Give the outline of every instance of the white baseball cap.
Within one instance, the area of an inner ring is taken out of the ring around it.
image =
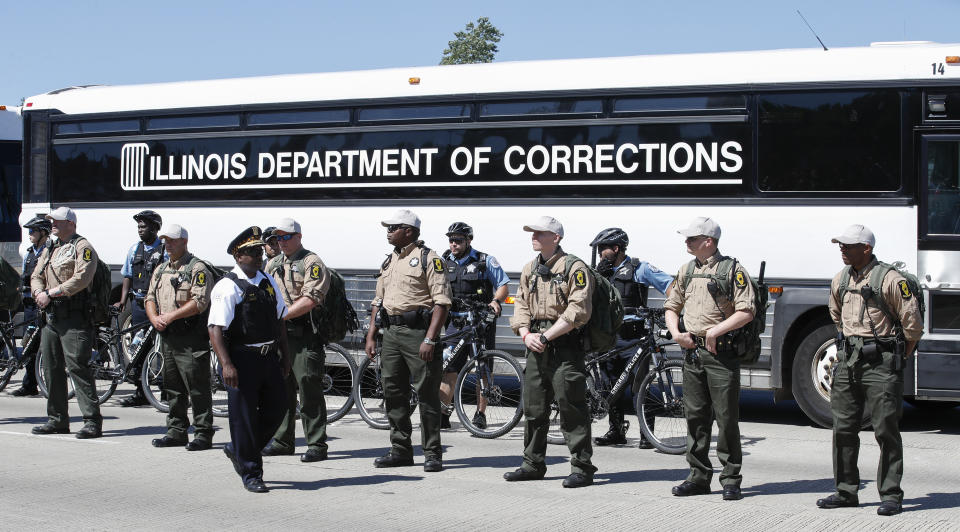
[[[850,245],[853,244],[866,244],[874,248],[875,244],[875,237],[872,231],[864,225],[859,224],[855,224],[847,227],[842,234],[831,239],[831,243],[838,243]]]
[[[555,218],[548,216],[541,216],[535,223],[526,225],[523,226],[523,230],[528,232],[541,231],[545,231],[554,233],[561,237],[565,236],[562,224]]]
[[[61,221],[66,220],[71,221],[77,224],[77,217],[75,212],[70,208],[65,206],[61,206],[50,213],[45,217],[48,219]]]
[[[282,231],[286,233],[301,233],[301,228],[300,224],[291,218],[283,218],[274,229],[274,231]]]
[[[186,229],[177,224],[169,224],[164,226],[162,230],[158,233],[158,237],[162,238],[179,239],[188,239],[188,233]]]
[[[393,213],[391,217],[381,222],[384,227],[387,227],[393,225],[405,225],[420,228],[421,222],[418,216],[410,210],[404,209],[400,209]]]
[[[697,217],[692,221],[688,227],[677,231],[680,234],[686,237],[707,236],[715,239],[719,239],[721,235],[721,231],[720,227],[715,221],[708,217]]]

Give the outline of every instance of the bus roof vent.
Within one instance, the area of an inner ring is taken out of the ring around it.
[[[103,86],[98,84],[90,84],[86,85],[81,85],[68,87],[55,90],[51,91],[45,94],[52,95],[59,94],[68,91],[76,89],[88,88],[90,87]]]

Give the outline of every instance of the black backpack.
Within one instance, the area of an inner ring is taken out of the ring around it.
[[[325,343],[338,342],[361,327],[358,316],[346,294],[345,281],[341,274],[332,268],[327,268],[331,277],[330,286],[322,304],[315,307],[311,310],[310,317],[314,330]],[[282,267],[282,258],[278,260],[272,259],[268,263],[266,273],[271,276]],[[316,254],[308,251],[300,260],[293,262],[299,271],[304,271],[303,266],[306,258]],[[283,283],[278,283],[283,290]]]
[[[14,311],[20,306],[23,296],[20,285],[21,281],[20,275],[16,271],[5,259],[0,258],[0,310]]]

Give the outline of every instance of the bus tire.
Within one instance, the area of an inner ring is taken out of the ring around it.
[[[832,428],[833,423],[830,402],[830,389],[832,382],[832,370],[838,359],[835,341],[837,330],[835,325],[829,324],[812,329],[798,347],[792,366],[792,386],[794,397],[803,412],[816,424],[825,428]],[[861,425],[865,428],[870,425],[870,412],[865,408]]]

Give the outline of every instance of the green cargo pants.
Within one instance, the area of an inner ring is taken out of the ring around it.
[[[441,414],[439,395],[439,387],[442,375],[442,357],[439,349],[435,349],[432,361],[422,361],[419,356],[419,348],[426,334],[426,329],[415,329],[402,325],[393,325],[384,330],[381,354],[381,371],[393,453],[404,458],[413,456],[411,437],[412,432],[410,400],[411,382],[418,395],[419,401],[422,445],[424,457],[440,459],[442,455],[440,430]]]
[[[709,458],[713,420],[718,427],[717,442],[717,456],[723,468],[719,477],[721,486],[731,485],[740,487],[741,482],[742,452],[739,425],[740,363],[734,356],[717,356],[702,348],[698,348],[694,351],[696,358],[686,355],[683,370],[683,398],[688,430],[686,457],[691,469],[686,480],[709,489],[714,469]]]
[[[300,402],[300,416],[308,449],[327,450],[327,413],[324,395],[325,354],[322,343],[310,326],[295,326],[287,323],[289,350],[292,364],[291,371],[286,380],[288,410],[280,426],[274,436],[274,445],[280,449],[291,451],[295,449],[295,437],[297,398],[299,392]]]
[[[187,439],[190,424],[188,416],[188,406],[192,406],[194,418],[195,440],[212,442],[213,434],[213,424],[211,382],[211,357],[208,337],[199,337],[196,333],[178,334],[158,334],[163,362],[163,386],[170,409],[167,418],[167,437],[182,441]]]
[[[47,410],[50,424],[62,429],[69,429],[69,421],[67,393],[67,372],[69,372],[76,394],[77,399],[85,424],[93,424],[102,427],[102,418],[99,407],[94,375],[89,366],[92,354],[93,336],[94,332],[87,315],[81,311],[75,311],[68,313],[62,311],[57,316],[48,316],[47,323],[41,331],[41,347],[44,363],[42,369],[48,388]],[[106,352],[98,356],[107,356]]]
[[[592,454],[591,426],[592,420],[586,400],[586,382],[585,355],[577,341],[551,343],[543,354],[527,350],[524,375],[523,399],[525,420],[524,431],[524,461],[521,469],[539,473],[546,472],[545,461],[551,409],[551,405],[556,399],[560,412],[560,426],[571,455],[571,472],[592,477],[597,469],[591,462]]]
[[[877,485],[881,500],[902,503],[903,492],[900,486],[903,473],[903,450],[899,424],[902,413],[903,387],[904,377],[902,369],[896,372],[891,368],[896,355],[888,352],[882,353],[882,360],[868,361],[859,359],[849,368],[846,361],[849,356],[842,349],[839,353],[840,359],[834,367],[834,376],[831,392],[831,407],[833,418],[833,463],[837,495],[843,499],[857,501],[860,478],[857,464],[860,444],[859,435],[864,408],[869,405],[876,440],[880,448],[880,459],[877,472]]]

